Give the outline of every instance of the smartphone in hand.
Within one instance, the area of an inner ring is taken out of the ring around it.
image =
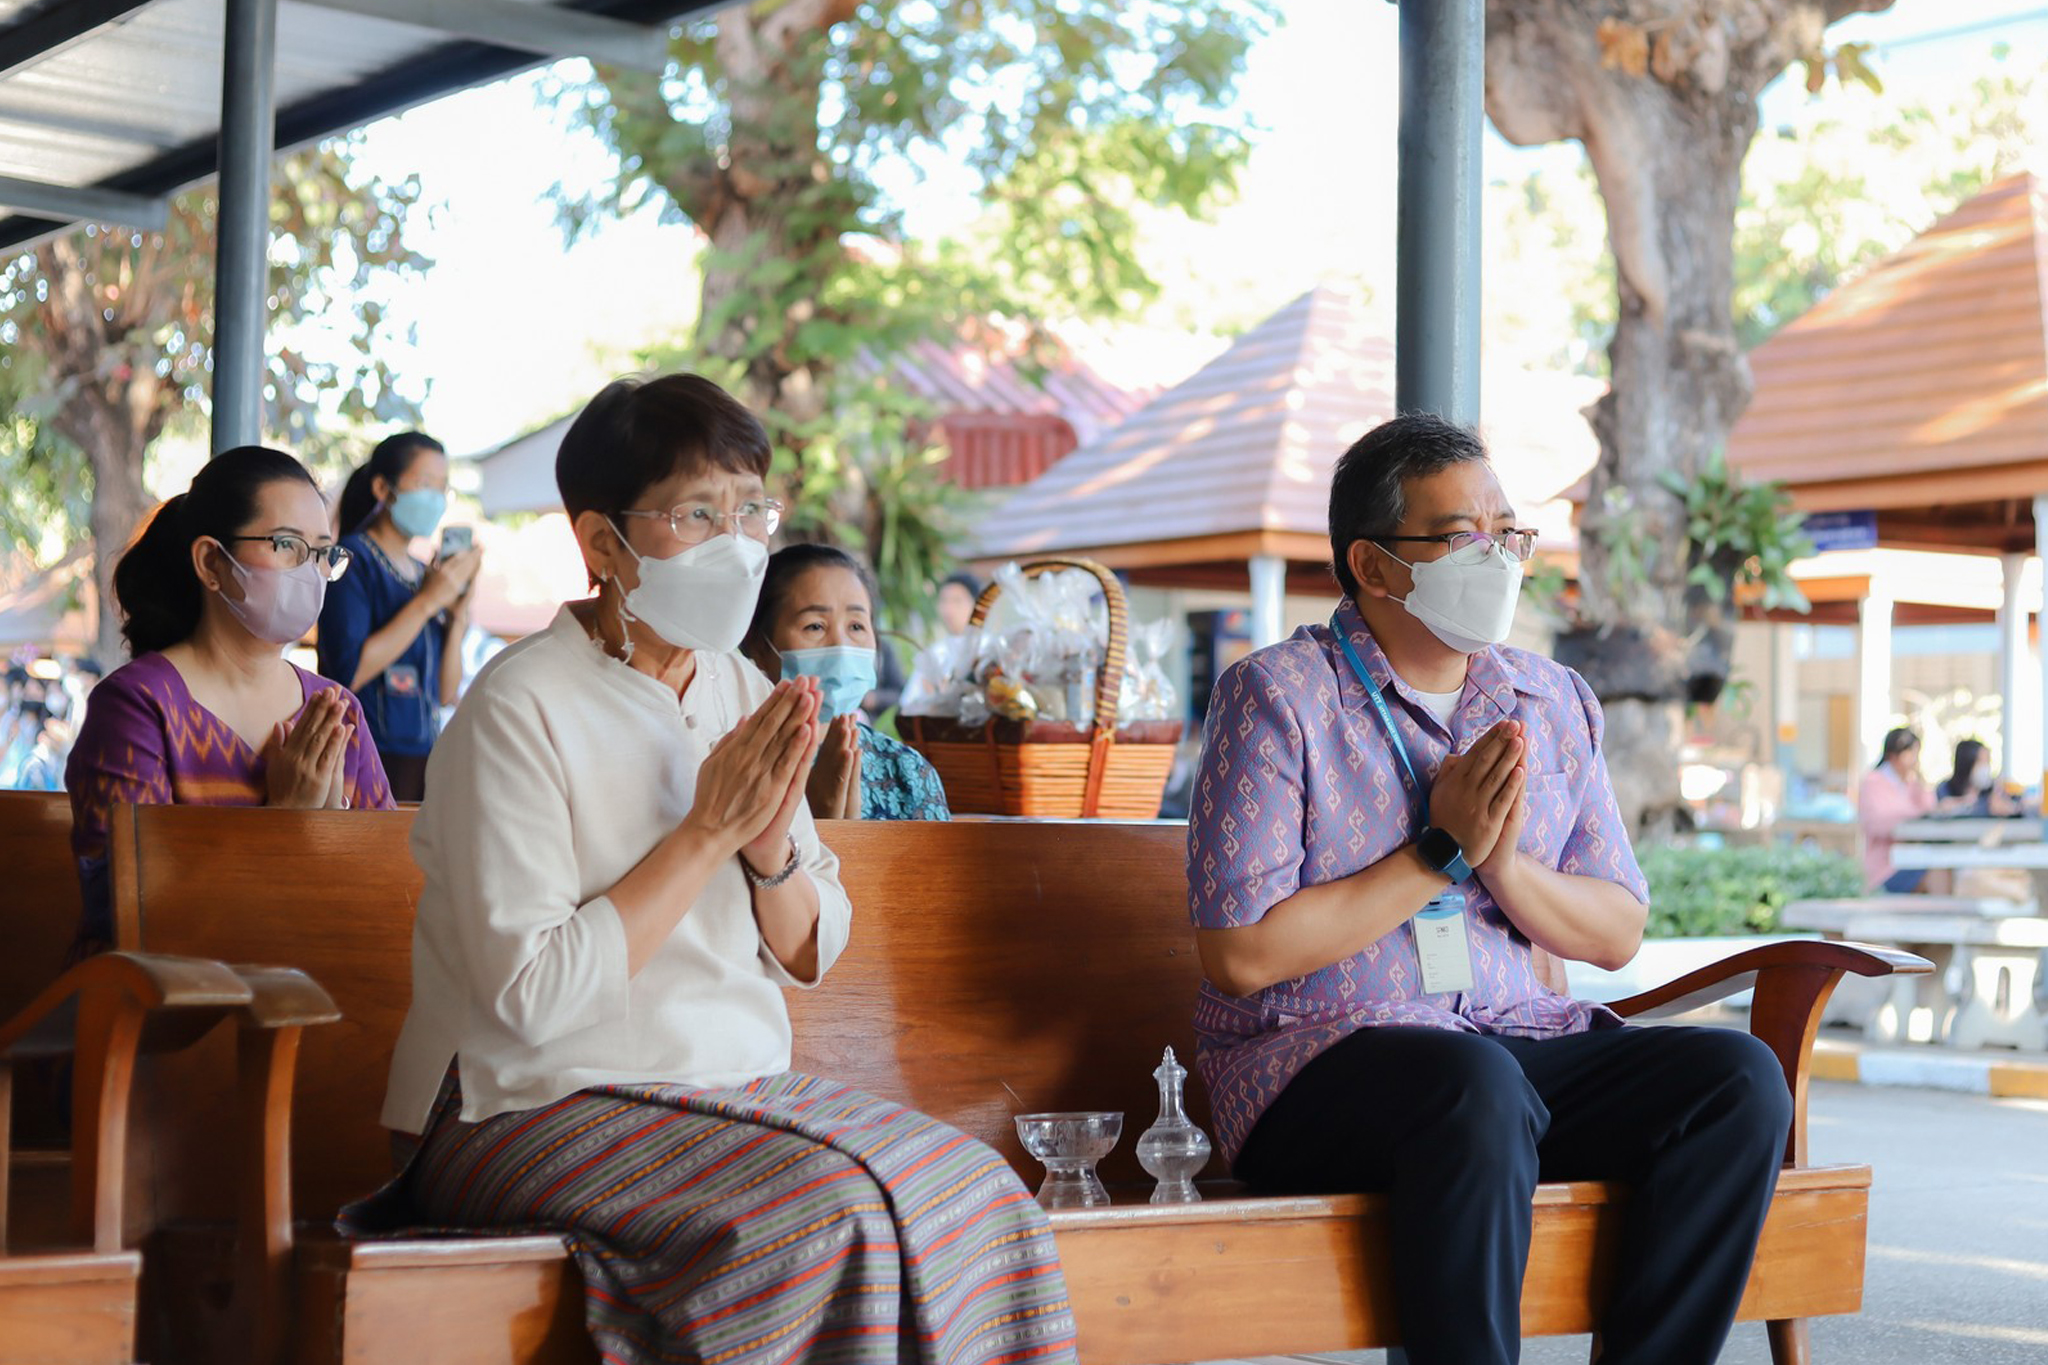
[[[444,561],[472,548],[474,532],[472,527],[464,525],[451,525],[443,528],[437,557]]]

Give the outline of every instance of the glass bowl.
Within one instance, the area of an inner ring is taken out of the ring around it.
[[[1107,1206],[1111,1201],[1095,1170],[1095,1163],[1114,1149],[1121,1135],[1123,1116],[1122,1112],[1084,1111],[1017,1115],[1014,1123],[1025,1150],[1046,1166],[1048,1175],[1037,1193],[1037,1201],[1046,1208]]]

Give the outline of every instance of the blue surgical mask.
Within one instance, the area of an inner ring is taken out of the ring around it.
[[[415,489],[400,491],[389,505],[392,520],[397,529],[410,538],[423,538],[431,535],[439,525],[447,511],[448,497],[445,492],[433,489]]]
[[[874,690],[877,680],[876,651],[870,646],[831,646],[780,651],[783,680],[807,677],[818,679],[821,697],[819,719],[824,723],[857,710],[865,697]]]

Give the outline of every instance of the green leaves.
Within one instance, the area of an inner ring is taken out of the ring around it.
[[[696,337],[660,360],[691,365],[732,388],[769,423],[791,507],[788,535],[837,541],[867,551],[897,624],[922,616],[970,500],[940,475],[937,412],[891,380],[891,359],[920,344],[950,347],[991,320],[1028,355],[1044,340],[1040,318],[1126,314],[1158,292],[1137,251],[1149,220],[1161,214],[1199,214],[1231,193],[1249,150],[1247,121],[1231,99],[1250,46],[1278,17],[1271,0],[966,0],[958,4],[761,0],[688,25],[672,46],[675,68],[662,80],[604,69],[585,90],[556,91],[614,152],[615,172],[603,189],[562,206],[571,231],[656,196],[711,239]],[[908,241],[891,187],[935,174],[961,178],[982,211],[963,231],[940,241]]]
[[[1802,530],[1804,519],[1781,482],[1749,482],[1728,467],[1724,453],[1717,448],[1691,479],[1669,470],[1659,476],[1659,484],[1682,501],[1686,515],[1689,566],[1685,582],[1704,591],[1712,603],[1724,604],[1735,587],[1754,584],[1760,588],[1763,608],[1807,611],[1809,603],[1788,572],[1793,561],[1813,555],[1814,545]]]
[[[178,196],[163,232],[144,234],[92,225],[0,265],[0,336],[8,342],[0,376],[12,422],[0,435],[0,481],[25,487],[50,470],[73,491],[88,485],[82,454],[62,432],[103,432],[94,453],[102,468],[119,468],[140,487],[142,452],[169,425],[195,425],[204,418],[212,355],[216,199],[210,185]],[[274,333],[268,424],[297,453],[316,464],[334,454],[354,421],[416,419],[417,412],[370,344],[385,321],[381,304],[362,288],[382,273],[420,271],[432,264],[405,244],[403,225],[422,194],[416,179],[387,183],[367,180],[353,169],[351,141],[343,138],[280,160],[273,180],[270,323]],[[61,497],[38,505],[56,534],[67,543],[83,536],[83,503]],[[313,322],[342,336],[316,363],[294,345],[293,326]]]
[[[1778,932],[1780,912],[1791,900],[1852,897],[1863,894],[1862,870],[1852,858],[1809,848],[1776,845],[1711,849],[1658,846],[1641,849],[1638,860],[1650,886],[1651,901],[1647,934],[1657,937],[1686,937]]]

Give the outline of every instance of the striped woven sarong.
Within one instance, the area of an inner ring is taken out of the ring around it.
[[[583,1273],[588,1327],[606,1362],[647,1362],[994,1365],[999,1362],[1074,1362],[1074,1324],[1051,1235],[1042,1211],[996,1152],[941,1122],[829,1081],[792,1073],[721,1091],[659,1085],[592,1088],[542,1108],[464,1124],[453,1069],[407,1174],[376,1199],[344,1212],[344,1230],[363,1231],[371,1205],[403,1192],[418,1220],[443,1231],[562,1232]]]

